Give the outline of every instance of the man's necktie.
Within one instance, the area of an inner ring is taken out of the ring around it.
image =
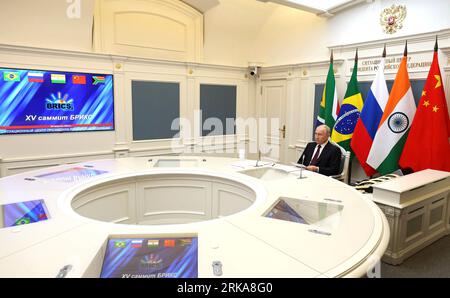
[[[310,163],[310,165],[314,165],[315,166],[317,162],[317,160],[319,156],[321,145],[318,145],[317,148],[316,152]]]

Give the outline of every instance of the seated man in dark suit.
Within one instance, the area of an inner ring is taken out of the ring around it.
[[[305,165],[307,170],[313,171],[328,176],[340,174],[339,173],[341,158],[341,150],[336,146],[329,142],[331,131],[329,127],[325,125],[319,125],[315,131],[315,142],[308,143],[303,153],[297,163]]]

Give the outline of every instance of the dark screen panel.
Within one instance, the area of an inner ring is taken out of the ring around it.
[[[165,139],[174,137],[179,131],[179,129],[171,130],[172,121],[180,117],[180,90],[179,83],[140,81],[132,81],[132,97],[133,129],[133,140],[142,140]]]
[[[214,85],[201,84],[200,87],[200,108],[202,111],[202,136],[213,135],[235,134],[235,125],[227,129],[226,124],[226,118],[236,119],[236,98],[237,90],[236,86]],[[221,121],[223,129],[223,134],[220,130],[215,132],[217,128],[213,126],[211,129],[204,129],[205,120],[212,117],[215,117]]]

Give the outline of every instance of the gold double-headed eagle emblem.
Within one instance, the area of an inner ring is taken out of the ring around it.
[[[386,8],[381,12],[380,17],[380,23],[385,33],[390,34],[397,32],[397,30],[401,29],[403,25],[402,23],[406,16],[407,11],[405,5],[394,5],[394,4],[390,7]]]

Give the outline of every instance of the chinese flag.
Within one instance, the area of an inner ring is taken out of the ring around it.
[[[405,144],[399,163],[402,168],[411,168],[414,172],[426,169],[432,169],[446,171],[450,171],[450,145],[449,141],[450,133],[450,123],[447,105],[444,92],[442,78],[438,62],[437,47],[437,39],[434,54],[433,60],[416,113],[411,126],[408,138]]]
[[[82,75],[73,75],[73,84],[86,84],[86,76]]]
[[[164,241],[164,247],[174,247],[175,245],[175,240],[171,239],[167,239],[165,240]]]

